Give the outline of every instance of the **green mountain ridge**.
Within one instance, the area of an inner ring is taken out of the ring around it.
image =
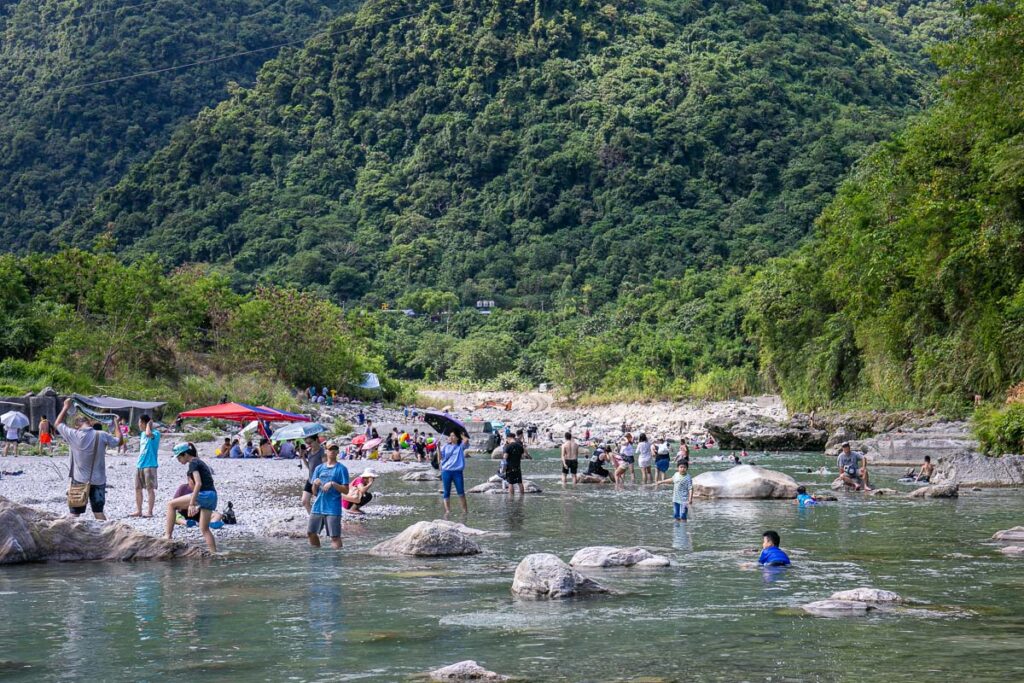
[[[111,0],[4,0],[0,5],[0,236],[8,250],[50,249],[49,233],[82,204],[91,204],[98,191],[117,181],[132,164],[142,161],[168,141],[172,129],[225,97],[230,83],[251,84],[260,65],[276,53],[268,51],[159,74],[81,88],[77,86],[145,71],[220,57],[310,35],[324,21],[355,5],[349,0],[219,0],[211,4],[169,0],[128,4]]]
[[[233,90],[231,98],[177,130],[168,145],[62,226],[60,237],[84,245],[105,232],[129,255],[157,254],[166,265],[204,261],[230,267],[236,286],[284,282],[376,306],[428,288],[454,292],[463,304],[482,298],[538,310],[583,292],[590,310],[616,298],[621,288],[726,265],[757,263],[790,250],[803,239],[848,167],[873,144],[891,134],[920,103],[931,77],[922,42],[946,31],[944,3],[914,3],[926,16],[911,20],[885,3],[707,1],[703,2],[465,1],[443,6],[396,0],[379,0],[330,24],[330,34],[265,65],[254,88]]]

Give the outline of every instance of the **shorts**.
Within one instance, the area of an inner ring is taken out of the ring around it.
[[[52,435],[48,433],[44,433],[39,436],[39,443],[42,445],[49,445],[52,441]]]
[[[312,482],[307,479],[305,483],[304,482],[303,490],[305,493],[309,493],[312,494],[313,490]]]
[[[523,482],[522,472],[521,469],[517,469],[513,470],[506,470],[504,479],[509,485],[522,484]]]
[[[620,456],[621,461],[622,459],[623,464],[627,464],[630,465],[634,464],[635,460],[634,456]]]
[[[329,538],[340,538],[342,526],[340,515],[327,515],[316,513],[312,513],[309,518],[307,529],[307,534],[319,534],[326,526]]]
[[[564,461],[562,468],[562,473],[567,474],[571,473],[575,476],[578,472],[578,460],[573,459]]]
[[[455,485],[457,496],[465,496],[463,470],[451,471],[442,470],[441,475],[443,498],[446,499],[450,498],[451,486]]]
[[[608,470],[602,467],[596,467],[588,470],[587,475],[594,476],[598,476],[604,478],[610,478],[611,474]]]
[[[152,489],[154,490],[158,488],[157,481],[158,481],[157,472],[157,468],[140,468],[136,470],[135,483],[135,490]]]
[[[105,505],[105,485],[91,485],[89,493],[89,507],[94,514],[103,513]],[[69,508],[70,512],[77,515],[83,514],[86,510],[86,506]]]
[[[215,511],[217,506],[218,499],[216,490],[209,490],[207,491],[200,491],[196,498],[196,504],[201,509]]]
[[[668,471],[670,462],[668,458],[662,459],[657,459],[653,462],[658,471],[663,473]]]
[[[373,499],[373,495],[371,492],[365,491],[357,503],[352,503],[348,501],[343,501],[343,510],[348,510],[358,506],[359,507],[365,506]]]

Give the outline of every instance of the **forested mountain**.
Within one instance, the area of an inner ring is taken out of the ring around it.
[[[926,113],[860,163],[821,218],[816,238],[794,255],[775,262],[761,272],[751,289],[751,320],[763,367],[792,404],[808,407],[852,400],[878,407],[897,405],[964,406],[976,396],[1001,399],[1008,388],[1024,379],[1024,25],[1024,2],[1013,0],[977,6],[969,16],[969,34],[938,51],[944,71],[941,99]],[[1024,410],[1017,412],[1008,449],[1024,447]]]
[[[252,89],[235,89],[227,100],[177,131],[170,144],[64,226],[61,236],[84,244],[105,231],[130,255],[156,254],[168,264],[199,261],[231,265],[237,286],[283,281],[376,305],[427,288],[453,292],[463,304],[482,298],[537,310],[572,298],[591,311],[614,299],[622,287],[730,264],[755,263],[790,250],[805,236],[843,174],[872,144],[892,133],[921,100],[930,80],[922,42],[947,30],[945,3],[850,3],[797,0],[609,0],[460,1],[429,6],[419,0],[372,0],[299,50],[268,63]]]
[[[229,83],[251,84],[260,65],[277,52],[265,51],[176,71],[85,87],[78,86],[155,69],[201,61],[307,37],[321,24],[357,3],[353,0],[215,0],[211,2],[189,2],[182,0],[1,0],[0,5],[0,237],[7,249],[47,248],[47,236],[78,204],[92,202],[97,191],[120,178],[131,164],[142,160],[167,142],[173,127],[226,97]]]

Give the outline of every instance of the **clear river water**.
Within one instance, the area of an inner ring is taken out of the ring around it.
[[[386,519],[346,522],[345,551],[313,550],[300,541],[236,540],[222,543],[228,555],[211,561],[26,565],[0,569],[0,681],[403,681],[443,665],[473,658],[491,670],[533,681],[947,681],[952,675],[975,681],[1024,681],[1024,561],[1001,555],[988,539],[997,530],[1024,523],[1024,493],[1011,491],[965,492],[959,500],[912,500],[848,494],[813,509],[799,509],[790,502],[740,501],[697,502],[689,522],[677,524],[671,518],[671,491],[585,485],[563,491],[557,482],[558,460],[550,452],[523,468],[545,493],[512,500],[500,495],[471,495],[468,525],[499,533],[481,538],[482,555],[447,559],[381,559],[364,551],[418,519],[434,519],[441,513],[436,483],[403,483],[393,474],[382,479],[383,502],[407,507],[406,513]],[[675,567],[656,571],[620,570],[586,572],[616,591],[612,596],[560,602],[524,602],[512,598],[510,586],[516,563],[530,552],[552,552],[567,560],[581,546],[646,545],[672,557]],[[832,620],[802,615],[795,607],[857,585],[891,589],[919,603],[919,609]],[[758,462],[826,490],[831,476],[806,473],[830,461],[817,453],[757,457]],[[764,529],[778,529],[795,565],[788,569],[745,569]],[[466,478],[477,483],[495,471],[493,462],[473,459]],[[698,456],[692,472],[727,467]],[[895,474],[877,471],[875,484],[892,485]]]

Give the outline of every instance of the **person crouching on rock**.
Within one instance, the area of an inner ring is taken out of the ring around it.
[[[187,465],[187,476],[192,488],[191,494],[174,498],[168,503],[165,536],[169,541],[172,537],[178,510],[187,510],[186,517],[198,514],[200,530],[211,553],[216,553],[216,541],[210,529],[211,518],[217,506],[217,493],[214,485],[212,469],[200,459],[193,443],[183,443],[175,446],[173,452],[179,463]]]
[[[868,476],[867,458],[861,452],[851,452],[851,445],[847,442],[842,444],[840,454],[837,459],[837,465],[839,469],[839,477],[845,485],[850,486],[857,490],[870,491]]]
[[[373,498],[373,494],[369,492],[370,487],[374,484],[377,476],[376,472],[371,468],[364,471],[361,475],[351,482],[348,492],[342,494],[341,498],[344,511],[349,514],[363,514],[361,508],[368,504]]]
[[[312,492],[314,499],[307,527],[307,536],[311,546],[320,547],[319,533],[326,527],[333,549],[342,549],[341,527],[342,495],[350,492],[349,473],[346,467],[338,461],[339,446],[331,443],[325,451],[325,460],[314,469],[311,476]]]

